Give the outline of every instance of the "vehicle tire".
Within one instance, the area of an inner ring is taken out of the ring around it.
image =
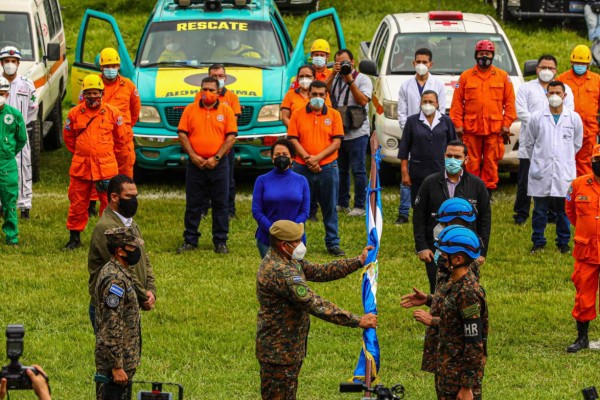
[[[42,123],[40,119],[39,119],[30,124],[31,129],[28,133],[31,152],[32,180],[34,183],[40,180],[41,159],[42,145]]]
[[[508,0],[497,0],[495,1],[496,5],[497,14],[500,20],[507,21],[511,20],[512,16],[508,10],[507,6]]]
[[[144,168],[138,166],[137,161],[134,165],[133,178],[136,184],[144,183],[144,182],[148,181],[150,171]]]
[[[399,165],[393,164],[388,163],[383,160],[380,164],[379,176],[381,185],[384,186],[390,186],[396,184],[397,180],[397,176],[399,173],[400,169]]]
[[[62,126],[63,122],[62,117],[62,103],[59,98],[53,108],[49,117],[49,121],[52,122],[52,127],[44,139],[43,146],[45,150],[54,150],[58,149],[62,147],[63,140],[62,133]]]

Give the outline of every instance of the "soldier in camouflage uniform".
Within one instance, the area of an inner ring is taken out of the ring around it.
[[[137,237],[131,228],[125,227],[118,227],[106,231],[107,246],[112,256],[108,263],[101,269],[97,279],[95,294],[97,300],[96,317],[97,328],[95,356],[96,364],[96,383],[97,400],[127,400],[131,398],[131,381],[140,362],[141,348],[140,309],[136,293],[131,266],[139,262],[143,241]]]
[[[303,225],[281,219],[270,227],[271,248],[261,263],[257,275],[257,296],[260,306],[257,319],[256,356],[260,365],[261,387],[262,399],[277,400],[295,400],[299,373],[305,354],[311,314],[329,322],[348,327],[377,328],[377,316],[373,314],[359,316],[344,310],[319,296],[308,287],[306,281],[329,281],[339,279],[363,267],[369,248],[365,249],[359,257],[331,262],[324,265],[312,263],[303,259],[306,249],[301,240],[304,230]]]

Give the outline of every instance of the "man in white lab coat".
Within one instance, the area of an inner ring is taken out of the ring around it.
[[[513,208],[514,213],[513,218],[516,225],[524,225],[529,215],[531,199],[527,194],[527,188],[528,176],[530,164],[524,144],[527,124],[532,113],[548,108],[547,88],[549,83],[553,80],[556,75],[557,67],[556,57],[546,54],[539,58],[536,70],[538,79],[532,80],[520,86],[516,98],[516,104],[517,116],[521,123],[520,134],[519,138],[520,146],[518,150],[519,166],[517,191],[515,201]],[[563,106],[572,111],[574,110],[574,97],[571,88],[565,84],[565,97],[563,102]],[[555,214],[551,208],[551,214]]]
[[[416,72],[415,79],[409,79],[403,82],[400,88],[399,92],[397,113],[401,131],[403,131],[408,117],[421,112],[421,97],[423,92],[429,90],[436,92],[438,99],[438,109],[441,114],[445,114],[446,106],[446,102],[445,87],[443,82],[432,75],[429,71],[433,65],[432,61],[433,57],[432,52],[426,48],[420,48],[415,53],[415,57],[413,64]],[[411,203],[411,192],[410,186],[404,186],[401,182],[400,191],[400,202],[398,212],[398,217],[395,223],[400,224],[407,223],[409,219],[409,214]]]
[[[563,104],[565,97],[565,85],[559,81],[553,81],[548,84],[547,94],[549,106],[542,110],[532,113],[527,124],[525,147],[530,163],[528,183],[528,195],[534,198],[534,207],[532,217],[532,238],[533,246],[530,253],[535,253],[543,249],[547,243],[544,234],[547,223],[547,212],[552,202],[557,213],[556,228],[556,246],[562,254],[570,252],[568,244],[570,239],[570,224],[566,215],[564,205],[565,196],[571,183],[576,177],[575,155],[582,146],[583,134],[583,125],[580,116],[574,111],[570,110]]]

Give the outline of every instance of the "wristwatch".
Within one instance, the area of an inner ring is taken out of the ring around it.
[[[348,84],[346,85],[350,86],[356,81],[352,80],[346,83]]]
[[[220,161],[221,160],[221,156],[220,156],[217,154],[215,154],[214,158],[216,161]]]

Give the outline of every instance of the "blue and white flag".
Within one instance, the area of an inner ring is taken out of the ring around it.
[[[365,314],[369,313],[378,314],[376,297],[378,274],[378,255],[383,223],[379,176],[378,172],[381,159],[380,150],[374,133],[372,140],[371,148],[377,148],[376,154],[372,157],[370,179],[367,190],[366,213],[367,246],[374,246],[369,252],[366,259],[362,277],[362,301]],[[369,328],[364,330],[362,339],[363,345],[353,377],[354,382],[362,382],[368,384],[376,383],[380,366],[380,352],[376,329]],[[368,377],[368,371],[370,371],[370,377]]]

